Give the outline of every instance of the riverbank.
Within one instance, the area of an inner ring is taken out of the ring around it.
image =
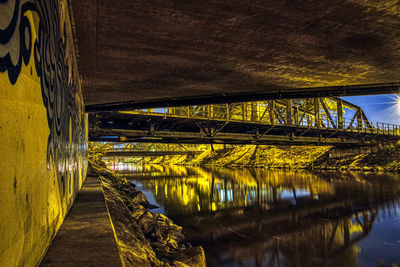
[[[278,168],[297,169],[302,169],[309,168],[319,158],[326,154],[330,148],[329,146],[286,146],[258,145],[238,145],[231,147],[205,151],[199,155],[190,157],[185,155],[181,156],[171,156],[148,158],[144,160],[146,164],[182,165],[199,166],[242,167],[258,167],[270,169]]]
[[[339,170],[366,171],[389,171],[396,172],[400,171],[400,145],[391,144],[383,147],[376,152],[363,153],[355,155],[348,155],[340,157],[332,158],[326,157],[322,157],[318,159],[314,162],[314,169]]]
[[[329,158],[329,152],[330,146],[283,146],[259,145],[240,145],[231,147],[205,151],[199,155],[195,156],[180,155],[146,158],[144,163],[149,164],[174,165],[203,166],[236,167],[255,167],[269,169],[312,169],[335,170],[374,171],[400,171],[400,145],[389,144],[375,152],[363,153],[355,155],[349,155],[333,158]]]
[[[178,266],[182,267],[191,266],[205,266],[205,258],[203,249],[200,247],[193,247],[185,241],[185,237],[180,226],[174,224],[170,219],[163,215],[158,213],[153,213],[149,210],[153,207],[143,193],[135,189],[135,185],[111,172],[103,165],[99,163],[90,162],[90,167],[91,171],[99,175],[102,182],[102,188],[105,196],[108,209],[115,232],[122,260],[126,266]]]

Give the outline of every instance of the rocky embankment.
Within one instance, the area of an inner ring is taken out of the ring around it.
[[[376,152],[364,153],[353,155],[349,155],[335,158],[323,157],[316,160],[313,165],[315,169],[338,170],[368,171],[400,171],[400,145],[391,144],[381,148]]]
[[[150,212],[151,205],[143,193],[135,189],[135,185],[127,181],[110,172],[104,167],[97,165],[92,162],[90,167],[92,171],[98,174],[102,181],[102,185],[108,208],[117,237],[117,241],[123,262],[127,266],[178,266],[182,267],[187,266],[205,266],[205,256],[202,247],[193,247],[185,241],[185,237],[180,226],[176,225],[168,218],[162,214]]]
[[[193,157],[187,156],[171,156],[147,158],[145,163],[150,164],[179,165],[204,166],[248,167],[257,167],[273,169],[274,168],[278,168],[301,169],[308,168],[314,164],[312,163],[327,153],[330,148],[329,146],[284,146],[260,145],[237,145],[237,146],[219,149],[205,151],[201,154]]]
[[[214,151],[208,150],[199,155],[193,156],[182,155],[146,158],[145,163],[150,164],[173,165],[208,166],[247,167],[256,167],[270,169],[278,168],[293,169],[312,169],[341,170],[382,171],[400,171],[400,145],[390,144],[373,153],[363,153],[334,158],[329,158],[329,152],[330,146],[283,146],[261,145],[239,145],[227,148],[214,149]]]

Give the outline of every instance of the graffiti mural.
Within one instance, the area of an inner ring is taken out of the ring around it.
[[[8,71],[8,76],[11,84],[15,84],[21,71],[22,60],[26,66],[30,59],[32,44],[32,30],[31,25],[26,15],[27,12],[36,10],[35,5],[33,1],[24,1],[16,0],[14,1],[0,0],[0,5],[4,5],[0,8],[8,8],[14,12],[8,12],[11,16],[9,19],[9,24],[4,29],[0,28],[0,72]]]
[[[0,0],[0,8],[7,8],[13,12],[6,12],[10,16],[0,18],[0,72],[7,72],[10,83],[15,84],[21,73],[22,64],[28,65],[30,60],[34,60],[36,73],[39,78],[43,102],[47,112],[47,120],[50,131],[47,146],[47,168],[55,167],[59,181],[60,191],[62,198],[68,189],[71,193],[71,186],[77,187],[78,180],[71,181],[71,176],[79,178],[79,161],[86,161],[85,115],[78,71],[76,65],[73,40],[68,36],[71,32],[64,1],[53,0]],[[27,13],[34,12],[39,18],[38,25],[29,19]]]

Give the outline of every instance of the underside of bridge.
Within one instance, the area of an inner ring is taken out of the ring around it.
[[[323,0],[319,1],[220,1],[140,1],[72,0],[79,54],[79,66],[83,81],[85,105],[127,101],[140,101],[160,98],[263,91],[273,93],[298,88],[385,83],[393,83],[398,81],[400,39],[400,6],[398,1]],[[377,89],[374,93],[392,93],[395,87]],[[351,95],[353,88],[341,93]]]
[[[177,0],[0,0],[0,169],[0,266],[38,266],[60,228],[87,176],[89,136],[91,141],[180,143],[195,144],[231,144],[281,144],[378,145],[400,139],[400,128],[394,125],[370,123],[361,108],[336,97],[369,94],[390,94],[399,92],[400,42],[400,0],[302,0],[203,0],[199,1]],[[343,113],[346,105],[351,112]]]

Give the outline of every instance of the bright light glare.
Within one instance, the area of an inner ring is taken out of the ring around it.
[[[400,95],[398,94],[396,94],[389,97],[394,101],[388,102],[392,105],[388,108],[390,119],[391,121],[397,123],[395,124],[399,124],[400,122]]]
[[[395,95],[396,101],[396,105],[395,103],[396,106],[397,115],[398,113],[400,116],[400,96],[399,95]]]

